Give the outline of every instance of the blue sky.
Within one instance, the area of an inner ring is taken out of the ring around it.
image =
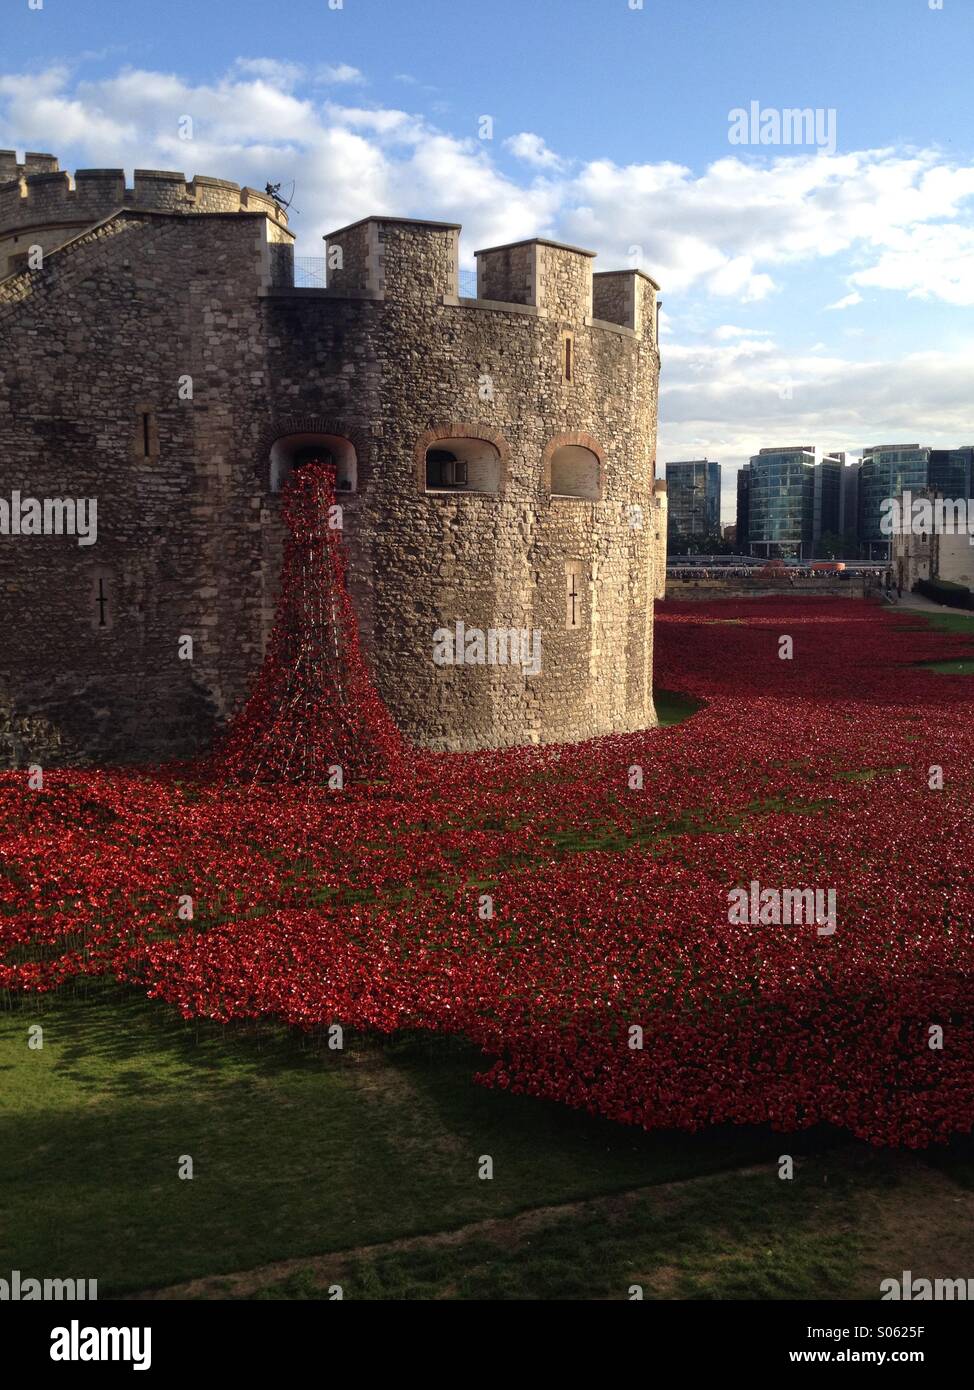
[[[319,255],[322,232],[371,210],[463,221],[463,251],[536,232],[592,246],[604,268],[638,262],[662,283],[665,329],[659,460],[708,454],[724,462],[727,519],[735,467],[760,445],[795,442],[856,451],[867,443],[899,441],[974,443],[974,138],[969,69],[974,46],[974,0],[792,0],[645,0],[641,10],[626,0],[345,0],[337,10],[326,0],[168,0],[164,6],[130,0],[6,0],[0,54],[0,146],[52,150],[66,168],[109,165],[179,168],[253,183],[294,179],[300,251]],[[810,145],[732,145],[728,113],[754,102],[764,111],[804,107],[835,112],[835,151]],[[192,116],[193,139],[179,139],[178,121]],[[485,114],[493,119],[492,139],[480,139]]]

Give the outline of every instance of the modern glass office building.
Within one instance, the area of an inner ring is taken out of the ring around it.
[[[668,523],[667,527],[668,549],[669,553],[681,553],[692,538],[718,537],[720,533],[720,511],[721,467],[718,462],[703,459],[665,463],[668,503]]]
[[[883,504],[886,499],[898,497],[905,490],[916,492],[931,486],[930,469],[930,449],[915,444],[874,446],[864,450],[860,475],[859,498],[859,534],[866,558],[872,560],[888,560],[891,555],[891,540],[882,530]]]
[[[820,463],[815,465],[814,482],[813,544],[816,554],[822,535],[838,535],[840,528],[841,500],[845,454],[825,455]]]
[[[913,444],[903,445],[874,446],[864,450],[860,479],[859,508],[860,536],[868,559],[889,560],[891,553],[891,541],[881,530],[882,504],[886,499],[898,497],[902,492],[926,490],[952,500],[974,497],[974,447],[968,446],[951,449],[934,449]]]
[[[859,559],[859,483],[862,463],[857,459],[849,463],[844,462],[841,477],[838,532],[848,543],[847,552],[841,559]],[[845,459],[845,454],[835,456]]]
[[[748,504],[747,528],[748,548],[751,554],[783,558],[809,559],[812,553],[815,517],[816,483],[815,455],[813,446],[763,449],[746,464]]]
[[[974,498],[974,445],[938,450],[911,444],[876,446],[865,449],[861,462],[847,463],[845,453],[827,455],[816,465],[811,446],[763,449],[740,469],[737,480],[737,531],[739,548],[751,555],[799,559],[820,558],[818,547],[824,535],[840,535],[847,544],[843,559],[890,560],[890,538],[882,533],[883,502],[906,491],[929,491],[951,499]]]
[[[749,554],[749,508],[750,470],[748,465],[743,465],[737,473],[736,504],[736,549],[743,554]]]
[[[974,447],[969,446],[952,449],[929,449],[929,483],[931,489],[950,499],[967,498],[974,496],[972,489],[974,482]]]

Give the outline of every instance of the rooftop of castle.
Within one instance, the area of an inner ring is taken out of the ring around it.
[[[325,234],[322,239],[326,240],[372,222],[391,224],[412,225],[449,230],[461,230],[462,224],[432,219],[426,219],[378,214],[366,216]]]
[[[259,212],[272,217],[281,227],[287,227],[287,212],[269,192],[241,186],[233,181],[197,174],[189,181],[181,170],[135,169],[131,187],[127,185],[125,168],[78,169],[73,176],[60,168],[56,156],[30,152],[19,163],[14,150],[0,150],[0,231],[17,231],[31,225],[48,226],[92,224],[123,208],[176,213]]]
[[[486,254],[533,245],[541,245],[567,251],[592,258],[597,256],[596,252],[572,245],[540,237],[535,237],[481,249],[474,252],[475,255]]]

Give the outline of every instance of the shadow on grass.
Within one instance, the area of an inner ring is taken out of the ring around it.
[[[761,1162],[773,1170],[784,1141],[768,1131],[724,1128],[700,1134],[643,1133],[547,1102],[476,1086],[471,1077],[484,1063],[478,1051],[456,1040],[412,1036],[382,1040],[347,1038],[343,1053],[279,1027],[262,1026],[253,1031],[183,1023],[164,1007],[130,991],[94,986],[87,999],[48,996],[0,1012],[0,1063],[5,1067],[0,1132],[0,1266],[98,1279],[102,1297],[272,1262],[437,1232],[534,1208]],[[788,1153],[815,1152],[835,1142],[834,1135],[809,1133],[787,1139]],[[44,1025],[44,1049],[27,1049],[27,1025]],[[483,1182],[477,1174],[484,1154],[493,1158],[494,1178]],[[184,1155],[193,1159],[192,1180],[177,1176]]]

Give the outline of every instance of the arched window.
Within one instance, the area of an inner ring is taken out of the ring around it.
[[[317,460],[332,464],[336,471],[336,492],[355,492],[357,485],[357,462],[355,448],[348,439],[334,435],[311,433],[301,433],[280,437],[272,446],[270,456],[270,489],[272,493],[280,492],[291,473],[305,464]]]
[[[427,448],[425,454],[425,486],[427,492],[457,492],[491,494],[499,492],[501,479],[501,459],[497,447],[488,440],[473,438],[448,438],[438,440]]]
[[[552,496],[574,497],[598,501],[601,489],[599,458],[593,451],[581,445],[563,445],[555,450],[550,460],[550,491]]]

